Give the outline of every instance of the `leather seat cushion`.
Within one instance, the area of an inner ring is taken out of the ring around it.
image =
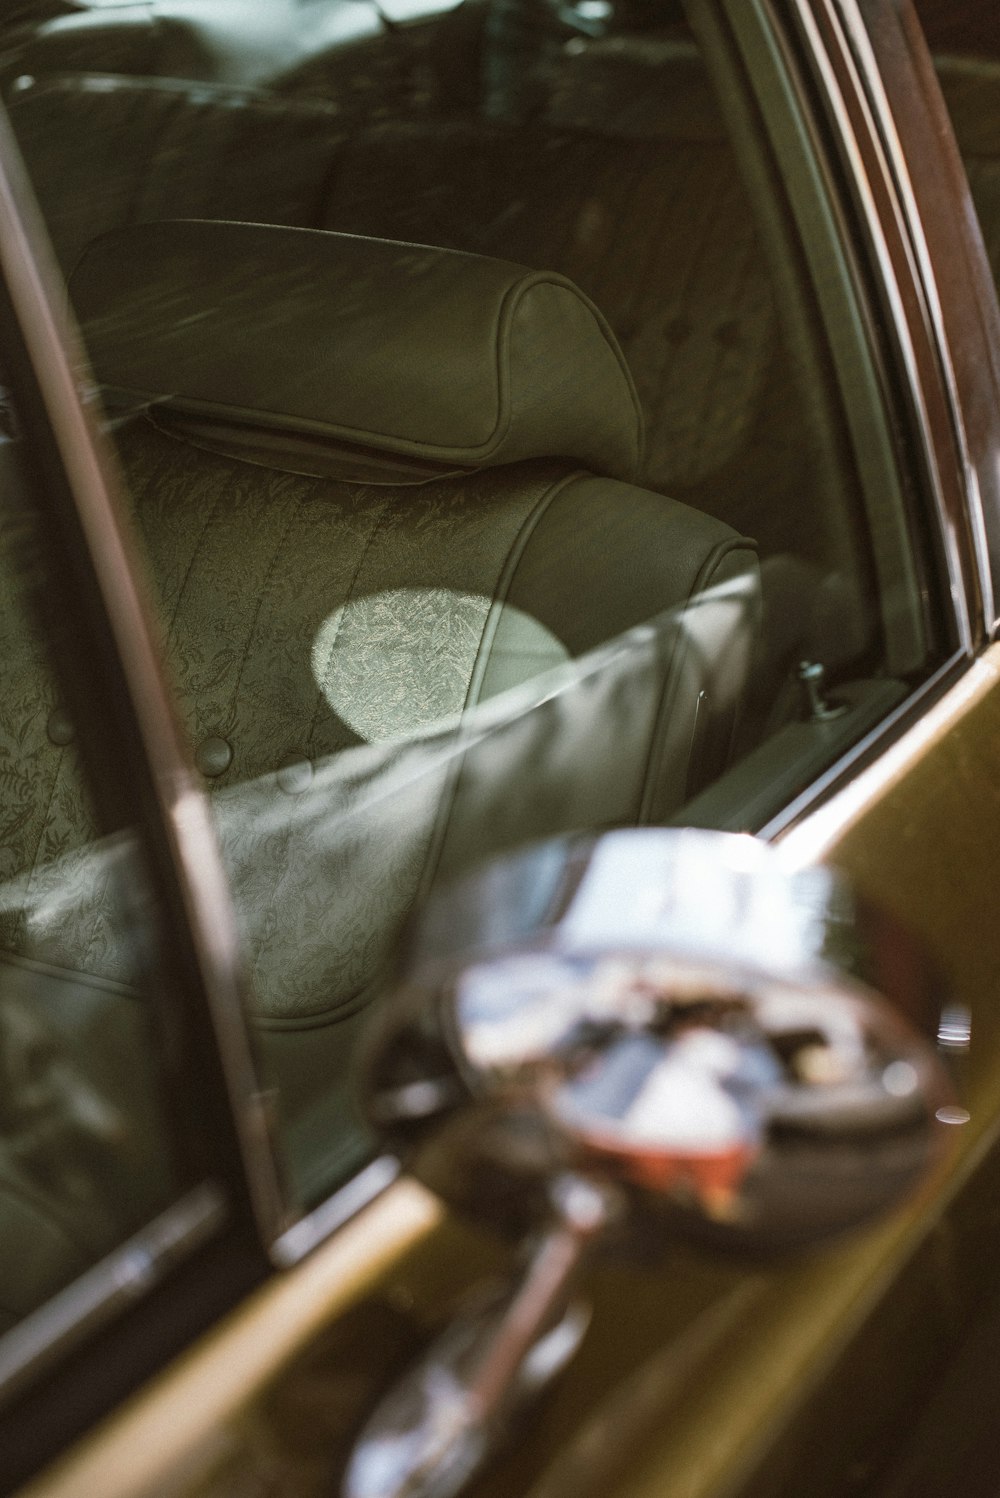
[[[221,818],[230,862],[254,888],[239,888],[259,1010],[270,1018],[312,1018],[348,1004],[368,985],[423,881],[430,877],[448,806],[454,731],[466,709],[566,662],[737,574],[751,580],[745,612],[752,615],[756,563],[751,546],[718,521],[632,487],[576,474],[555,463],[531,463],[426,484],[404,492],[275,473],[201,451],[138,422],[121,436],[135,506],[161,593],[168,648],[192,742],[223,740],[232,750],[231,764],[208,783],[233,805]],[[604,773],[592,804],[578,803],[574,815],[595,823],[637,819],[648,799],[656,726],[651,719],[634,773],[620,776],[608,801]],[[392,806],[392,768],[420,762],[406,747],[425,739],[442,747],[421,791]],[[671,748],[672,782],[656,806],[677,805],[685,792],[690,739]],[[247,798],[234,788],[255,783],[258,814],[246,815]],[[314,797],[320,771],[340,789]],[[746,616],[728,624],[736,641],[747,634]],[[545,829],[511,818],[526,838]],[[356,750],[335,773],[329,757]],[[308,815],[295,809],[301,793],[312,795]],[[571,769],[586,788],[586,761]],[[650,697],[654,719],[665,682]],[[613,744],[610,721],[594,725]]]
[[[232,759],[207,775],[242,916],[257,1012],[274,1023],[313,1023],[350,1007],[372,984],[403,918],[445,854],[450,865],[482,853],[485,838],[518,840],[580,825],[663,819],[687,795],[699,689],[711,685],[721,722],[730,722],[744,684],[755,603],[756,563],[751,546],[721,523],[660,496],[542,462],[486,471],[401,491],[276,473],[193,447],[139,420],[120,432],[121,452],[156,584],[165,638],[186,729],[195,748],[223,744]],[[38,728],[30,760],[15,743],[4,760],[51,769],[62,816],[13,828],[9,857],[25,874],[6,889],[5,946],[124,982],[129,963],[108,922],[113,865],[87,853],[92,830],[71,754],[45,735],[46,713],[24,688],[24,713]],[[729,685],[718,691],[705,668],[706,642],[687,650],[672,637],[623,647],[545,712],[576,718],[533,749],[516,747],[526,705],[515,689],[532,677],[540,700],[578,657],[735,579],[747,585],[742,599],[724,601],[716,649],[728,659]],[[487,773],[488,745],[462,778],[469,729],[455,737],[464,712],[491,697],[501,716],[480,731],[504,752]]]

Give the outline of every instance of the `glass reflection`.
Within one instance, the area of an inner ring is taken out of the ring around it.
[[[597,1163],[613,1164],[631,1183],[689,1205],[718,1222],[749,1220],[761,1215],[752,1172],[767,1172],[790,1129],[822,1135],[904,1131],[925,1121],[929,1065],[914,1045],[905,1042],[871,999],[839,990],[829,980],[804,991],[764,980],[741,987],[722,971],[661,956],[576,958],[545,952],[523,953],[467,968],[456,984],[455,1008],[464,1061],[473,1069],[472,1086],[530,1090],[550,1120]]]
[[[948,1083],[934,1046],[941,1012],[934,969],[909,936],[851,893],[832,868],[789,873],[778,849],[749,838],[694,830],[643,829],[546,843],[491,864],[434,897],[413,934],[396,993],[373,1046],[368,1087],[368,1113],[421,1175],[448,1199],[510,1227],[543,1210],[547,1184],[566,1171],[621,1188],[631,1205],[611,1234],[620,1242],[663,1244],[671,1229],[754,1252],[797,1247],[843,1231],[887,1209],[919,1181],[942,1147],[941,1109],[951,1107]]]

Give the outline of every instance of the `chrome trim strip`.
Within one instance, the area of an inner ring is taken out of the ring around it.
[[[949,730],[977,699],[997,690],[1000,647],[994,645],[987,654],[981,656],[915,721],[904,725],[880,756],[842,786],[809,816],[782,838],[780,844],[788,868],[802,868],[827,859],[845,833],[884,792],[926,754],[928,747]]]
[[[106,1323],[133,1302],[141,1298],[173,1268],[211,1238],[229,1215],[226,1199],[219,1185],[205,1181],[0,1338],[0,1400],[7,1399],[49,1364]]]
[[[989,562],[989,551],[978,477],[972,462],[955,371],[948,340],[938,286],[909,169],[868,33],[855,0],[837,0],[851,51],[866,89],[866,96],[893,181],[919,273],[932,338],[939,362],[944,390],[966,490],[972,540],[985,618],[992,624],[996,618],[996,604]]]
[[[844,61],[851,66],[856,97],[870,127],[869,142],[875,161],[867,163],[826,45],[807,0],[790,0],[810,56],[821,75],[824,95],[830,106],[872,252],[875,256],[910,399],[945,556],[949,594],[961,649],[970,656],[974,650],[974,635],[959,544],[944,498],[916,347],[906,309],[901,300],[897,276],[882,217],[875,199],[869,166],[876,165],[899,217],[901,230],[906,223],[866,95],[831,0],[819,0],[830,25],[845,43]],[[910,263],[914,290],[924,296],[913,247],[906,233],[900,233],[900,246]]]
[[[400,1162],[392,1155],[384,1155],[372,1161],[311,1213],[294,1224],[271,1246],[271,1260],[278,1268],[292,1267],[384,1192],[399,1178],[402,1168]]]
[[[969,669],[969,659],[964,651],[957,651],[872,729],[854,744],[815,781],[755,833],[767,841],[785,837],[806,818],[810,817],[832,798],[839,794],[848,780],[865,771],[873,757],[890,751],[895,742],[911,728],[913,721],[919,714],[932,710],[942,696],[956,686]]]

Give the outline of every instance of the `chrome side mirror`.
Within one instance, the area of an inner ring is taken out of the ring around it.
[[[575,1270],[591,1246],[655,1254],[679,1234],[746,1256],[803,1248],[860,1224],[892,1206],[924,1177],[946,1133],[935,1120],[950,1094],[933,1046],[942,1003],[931,966],[904,932],[852,896],[836,873],[823,867],[789,874],[775,848],[749,838],[687,830],[640,830],[545,843],[493,864],[432,901],[415,931],[372,1047],[366,1094],[369,1116],[419,1177],[456,1207],[535,1239],[523,1280],[500,1305],[449,1336],[380,1409],[356,1450],[346,1481],[351,1498],[452,1494],[493,1445],[532,1385],[531,1362],[553,1338],[561,1350],[545,1364],[560,1367],[583,1334],[579,1312],[566,1310]]]

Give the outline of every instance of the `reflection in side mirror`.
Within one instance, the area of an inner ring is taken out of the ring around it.
[[[419,1174],[455,1205],[529,1224],[540,1188],[566,1169],[614,1182],[633,1199],[629,1219],[648,1233],[650,1212],[672,1228],[753,1250],[804,1245],[851,1227],[889,1207],[923,1176],[939,1144],[935,1114],[947,1099],[947,1084],[932,1046],[941,1005],[931,966],[908,935],[850,895],[836,873],[824,867],[788,874],[776,849],[749,838],[693,831],[648,830],[611,833],[594,841],[548,843],[494,865],[431,905],[414,940],[371,1067],[370,1112]]]
[[[542,1237],[505,1311],[463,1337],[461,1369],[436,1350],[386,1402],[359,1443],[347,1480],[351,1495],[410,1493],[445,1498],[480,1459],[456,1459],[456,1449],[490,1450],[507,1421],[529,1357],[565,1316],[575,1268],[592,1247],[658,1253],[680,1234],[744,1256],[807,1247],[877,1216],[923,1180],[947,1131],[935,1120],[950,1094],[933,1046],[942,1003],[931,966],[906,933],[854,897],[831,869],[788,872],[775,848],[749,838],[686,830],[641,830],[546,843],[488,866],[430,903],[415,931],[370,1053],[367,1106],[375,1124],[421,1179],[460,1209],[513,1231]],[[389,1449],[405,1456],[394,1482]]]

